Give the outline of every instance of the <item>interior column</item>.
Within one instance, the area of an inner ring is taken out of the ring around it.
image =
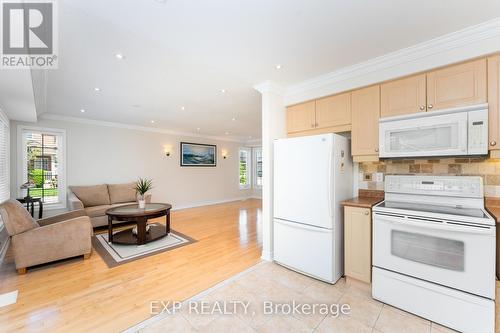
[[[272,82],[265,82],[253,87],[262,94],[262,151],[263,165],[262,208],[262,233],[263,231],[262,240],[263,244],[262,255],[262,259],[267,260],[273,260],[273,155],[273,143],[275,139],[286,137],[286,118],[283,89]]]

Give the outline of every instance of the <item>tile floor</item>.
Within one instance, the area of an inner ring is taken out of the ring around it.
[[[195,302],[206,302],[213,305],[215,302],[237,300],[250,302],[249,309],[246,314],[242,307],[233,314],[190,314],[188,305],[184,304],[178,312],[168,314],[164,313],[145,322],[130,331],[137,332],[224,332],[340,332],[409,333],[430,332],[434,333],[455,332],[449,329],[372,299],[368,285],[342,279],[333,286],[291,271],[272,263],[265,262],[206,292],[192,299]],[[326,303],[331,304],[350,304],[351,313],[335,316],[317,313],[313,315],[293,314],[278,314],[272,315],[264,314],[263,307],[264,301],[283,302],[293,301],[304,304]]]

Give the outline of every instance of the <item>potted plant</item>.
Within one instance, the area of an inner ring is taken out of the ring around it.
[[[139,196],[138,202],[141,209],[145,208],[145,196],[147,192],[153,188],[151,179],[141,178],[140,177],[136,184],[136,188],[135,186],[136,191]]]

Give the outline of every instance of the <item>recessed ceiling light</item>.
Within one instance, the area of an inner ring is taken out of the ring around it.
[[[81,114],[82,113],[85,113],[86,110],[84,109],[80,109]]]
[[[101,90],[101,88],[97,87],[95,87],[94,90],[96,92],[100,92]]]
[[[278,64],[274,67],[278,70],[280,70],[282,67],[282,65],[280,64]]]
[[[226,93],[226,89],[221,89],[221,93]]]
[[[183,106],[182,105],[181,110],[185,110],[185,107]]]
[[[156,122],[153,120],[150,121],[152,125],[153,124]]]
[[[200,131],[201,128],[199,127],[195,129],[198,131]]]
[[[117,53],[116,52],[115,57],[120,60],[124,59],[124,55],[121,53]]]
[[[232,119],[232,121],[236,121],[237,120],[234,116]]]
[[[226,130],[225,135],[229,135],[231,133],[227,131]]]
[[[252,136],[248,136],[248,139],[252,139]]]

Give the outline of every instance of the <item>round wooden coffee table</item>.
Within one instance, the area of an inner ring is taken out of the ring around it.
[[[106,211],[108,218],[108,241],[113,243],[122,244],[127,244],[142,245],[166,236],[170,233],[170,211],[172,207],[170,204],[156,203],[149,203],[142,209],[136,204],[127,205],[111,208]],[[113,221],[124,221],[137,223],[137,236],[133,233],[131,228],[113,234]],[[162,217],[166,215],[166,226],[164,227],[160,224],[150,224],[149,231],[146,231],[147,221],[154,218]]]

